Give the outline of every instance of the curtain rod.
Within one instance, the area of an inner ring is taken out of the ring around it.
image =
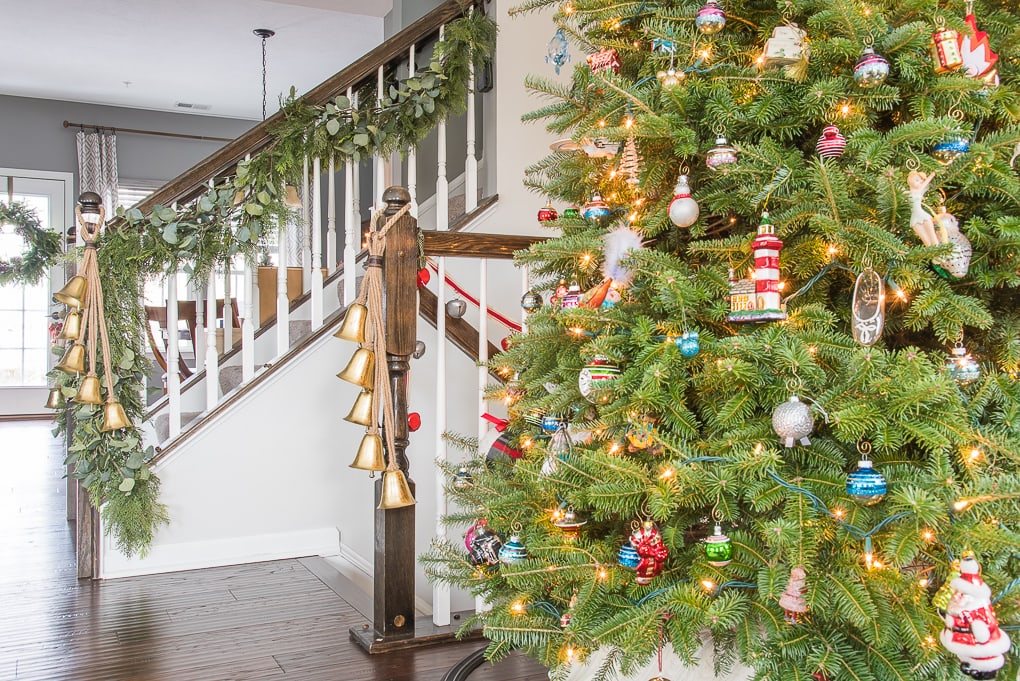
[[[115,133],[118,132],[145,135],[189,139],[205,141],[232,142],[234,138],[226,138],[210,136],[196,135],[149,130],[125,128],[70,122],[64,119],[63,126],[65,128],[75,127],[84,130],[95,130],[98,132],[107,131]]]

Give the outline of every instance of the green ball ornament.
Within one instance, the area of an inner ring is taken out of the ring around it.
[[[723,567],[727,565],[731,562],[733,555],[733,548],[731,539],[726,535],[722,533],[721,525],[716,524],[714,528],[714,533],[705,539],[704,549],[706,558],[709,564],[716,567]]]

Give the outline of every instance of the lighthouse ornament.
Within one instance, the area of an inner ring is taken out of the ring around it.
[[[1010,649],[1010,640],[1007,634],[1000,629],[991,601],[991,590],[981,579],[979,566],[972,551],[964,551],[960,561],[960,575],[949,582],[952,592],[944,617],[945,626],[940,635],[941,644],[960,659],[960,671],[976,680],[994,679],[997,671],[1005,664],[1004,654]]]
[[[779,290],[780,268],[779,256],[784,244],[775,234],[775,227],[770,221],[767,210],[762,216],[752,247],[754,258],[754,277],[742,280],[734,280],[731,273],[730,284],[730,313],[726,318],[732,322],[757,322],[785,320],[787,315],[781,300]]]
[[[669,205],[668,213],[671,221],[678,227],[684,228],[692,226],[697,222],[700,212],[700,208],[696,200],[691,197],[691,191],[686,174],[680,174],[674,190],[674,197]]]

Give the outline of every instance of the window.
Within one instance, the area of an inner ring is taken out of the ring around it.
[[[146,198],[162,185],[160,182],[147,180],[127,180],[121,179],[118,189],[118,206],[126,209],[131,207]]]

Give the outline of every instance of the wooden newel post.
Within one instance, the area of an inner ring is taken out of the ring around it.
[[[415,219],[407,213],[389,230],[384,257],[384,312],[388,367],[395,410],[395,454],[399,467],[408,474],[407,383],[410,359],[416,340],[417,296],[416,278],[418,257]],[[400,508],[375,511],[374,604],[374,637],[368,646],[369,652],[383,652],[389,642],[413,638],[415,633],[414,581],[415,563],[415,505]],[[401,187],[390,187],[382,195],[387,203],[384,214],[390,217],[410,202],[409,192]],[[377,507],[381,499],[382,483],[380,479],[375,485],[375,500]],[[408,483],[413,495],[416,485],[408,475]]]

